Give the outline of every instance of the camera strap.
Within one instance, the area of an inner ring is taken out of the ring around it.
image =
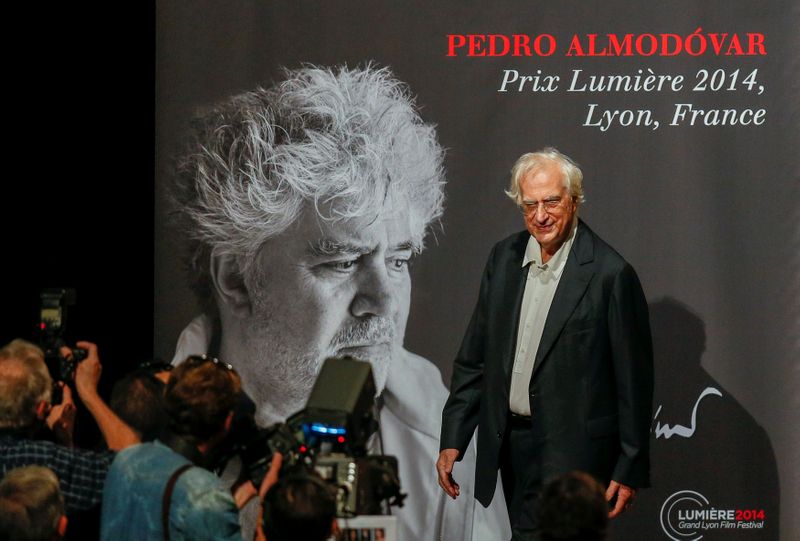
[[[160,436],[161,442],[177,453],[189,460],[190,464],[185,464],[173,472],[166,485],[162,499],[162,523],[165,541],[170,541],[169,528],[169,514],[171,502],[171,498],[176,482],[181,474],[198,464],[202,459],[202,455],[197,448],[184,438],[173,433],[168,430],[164,430]]]
[[[171,501],[171,497],[176,483],[180,475],[194,466],[190,463],[180,467],[172,474],[167,483],[162,500],[162,524],[165,541],[170,541],[169,528],[169,513]]]

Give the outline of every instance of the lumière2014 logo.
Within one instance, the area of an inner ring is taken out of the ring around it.
[[[691,490],[683,490],[674,493],[666,499],[661,509],[660,518],[662,529],[669,538],[675,541],[696,541],[702,538],[706,532],[713,530],[743,529],[763,529],[765,522],[765,513],[763,509],[724,509],[713,507],[707,498],[698,492]]]

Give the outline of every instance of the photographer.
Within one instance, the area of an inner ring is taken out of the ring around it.
[[[0,482],[0,539],[9,539],[17,541],[51,541],[63,539],[67,528],[67,518],[64,513],[64,500],[59,487],[59,482],[53,471],[42,466],[26,466],[9,471]]]
[[[256,494],[251,482],[241,483],[233,495],[221,485],[219,478],[206,468],[230,429],[236,397],[240,390],[240,378],[231,367],[214,359],[193,356],[173,370],[166,388],[164,404],[167,415],[167,429],[158,440],[131,447],[120,452],[110,468],[104,493],[101,522],[101,538],[116,541],[127,539],[242,539],[237,511]],[[262,487],[263,492],[277,474],[281,459],[275,459]]]
[[[48,440],[73,448],[73,435],[76,417],[76,407],[73,401],[70,387],[60,381],[53,383],[52,390],[61,394],[61,399],[57,405],[51,405],[44,423],[36,423],[36,429],[29,436],[38,440]],[[27,363],[34,373],[41,374],[49,373],[44,363],[44,354],[40,347],[22,339],[16,339],[3,347],[4,356],[13,357]]]
[[[45,422],[68,439],[71,434],[74,411],[69,387],[63,386],[64,400],[59,406],[51,407],[52,380],[45,365],[43,352],[37,346],[21,340],[15,340],[0,350],[0,476],[13,468],[29,465],[41,465],[49,467],[57,474],[64,495],[67,513],[89,509],[100,503],[104,480],[114,453],[76,449],[35,438]],[[75,372],[76,389],[83,402],[94,417],[111,449],[118,449],[137,441],[135,434],[110,410],[97,393],[97,389],[101,368],[96,346],[87,342],[79,342],[88,352],[87,358],[77,365]]]
[[[609,506],[605,496],[606,490],[597,480],[587,473],[579,471],[573,471],[557,476],[546,484],[538,498],[534,511],[537,523],[536,541],[604,541],[607,535]]]
[[[335,487],[323,480],[312,472],[296,472],[281,479],[267,493],[264,501],[263,518],[263,533],[267,541],[289,541],[300,539],[307,541],[325,541],[339,532],[336,520],[336,498]]]
[[[153,441],[161,432],[165,425],[164,394],[171,366],[163,363],[153,362],[146,362],[135,370],[129,373],[115,383],[110,396],[109,405],[112,410],[136,432],[142,442]]]

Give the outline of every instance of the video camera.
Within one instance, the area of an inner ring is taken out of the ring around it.
[[[283,457],[282,471],[305,468],[316,472],[337,489],[337,516],[344,517],[367,514],[384,514],[383,504],[402,506],[405,495],[401,491],[396,457],[367,454],[368,440],[379,426],[375,418],[375,386],[370,363],[348,358],[330,358],[325,361],[304,410],[292,415],[286,422],[259,429],[254,422],[255,405],[244,394],[238,404],[225,449],[221,452],[211,469],[221,472],[232,457],[238,455],[249,479],[258,487],[268,469],[274,452],[279,451]]]

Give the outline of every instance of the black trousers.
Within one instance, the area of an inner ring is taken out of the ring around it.
[[[510,414],[500,456],[500,471],[513,535],[512,541],[533,539],[536,528],[535,511],[535,504],[542,487],[543,482],[538,460],[539,450],[532,433],[530,419]]]

